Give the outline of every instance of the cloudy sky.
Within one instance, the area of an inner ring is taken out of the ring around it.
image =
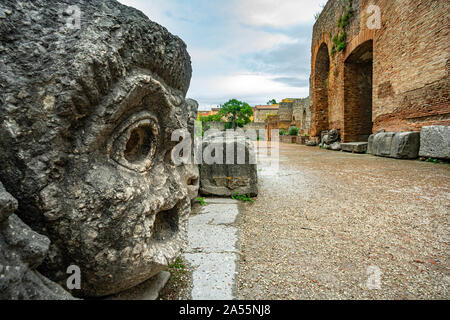
[[[320,11],[326,0],[118,0],[122,3],[140,9],[152,20],[164,26],[172,33],[179,36],[186,42],[193,63],[193,75],[188,96],[198,101],[202,110],[217,106],[233,98],[248,102],[250,105],[263,104],[273,98],[280,100],[287,97],[296,98],[306,97],[309,93],[310,51],[314,14]]]

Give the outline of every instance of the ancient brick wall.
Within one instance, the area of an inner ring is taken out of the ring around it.
[[[311,90],[312,108],[310,133],[314,136],[320,135],[320,131],[333,128],[340,129],[344,141],[363,140],[368,132],[375,132],[381,129],[395,132],[414,130],[420,130],[422,126],[435,124],[450,125],[450,105],[449,101],[450,83],[450,61],[448,17],[448,0],[351,0],[354,14],[345,30],[347,34],[346,47],[343,51],[332,55],[333,37],[339,30],[337,21],[348,8],[348,0],[330,0],[316,22],[313,32],[311,70]],[[367,11],[372,4],[380,7],[381,19],[380,28],[369,28],[368,22],[373,22],[375,11]],[[367,117],[367,113],[371,114],[371,122]]]

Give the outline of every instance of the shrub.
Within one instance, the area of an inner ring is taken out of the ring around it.
[[[287,134],[286,130],[282,129],[279,130],[279,135],[282,136],[287,135]]]
[[[347,35],[345,29],[350,23],[350,19],[354,16],[355,12],[352,6],[352,0],[347,0],[347,7],[345,11],[339,18],[337,21],[337,26],[339,30],[337,35],[332,37],[332,44],[331,55],[334,57],[337,52],[341,52],[345,50],[346,46]]]
[[[292,136],[297,136],[299,132],[299,128],[295,127],[291,127],[289,130],[289,135]]]

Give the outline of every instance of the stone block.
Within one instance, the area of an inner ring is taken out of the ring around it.
[[[246,194],[253,196],[257,196],[258,192],[257,181],[257,173],[256,156],[253,144],[249,139],[242,136],[236,135],[233,140],[224,134],[219,133],[209,137],[205,137],[202,148],[203,160],[200,170],[200,193],[207,196],[211,195],[223,197],[228,197],[238,193],[241,195]],[[214,155],[208,160],[208,155]],[[229,155],[232,151],[232,156]]]
[[[367,151],[368,143],[366,142],[354,142],[350,143],[342,143],[341,145],[342,151],[350,152],[355,153],[366,153]]]
[[[414,159],[418,157],[420,142],[420,132],[401,132],[397,133],[391,132],[380,132],[369,137],[368,153],[375,155],[375,156],[388,157],[400,159]]]
[[[330,145],[330,149],[334,151],[341,151],[342,147],[341,149],[341,143],[339,142],[334,142],[334,143]]]
[[[450,126],[428,126],[422,128],[420,143],[420,150],[419,155],[422,157],[450,160]]]

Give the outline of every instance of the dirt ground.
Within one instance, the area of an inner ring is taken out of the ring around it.
[[[241,299],[449,299],[450,272],[449,263],[450,165],[391,159],[329,151],[304,146],[282,144],[280,152],[280,168],[277,174],[270,176],[261,174],[259,178],[260,193],[254,204],[245,205],[242,215],[241,237],[242,255],[239,266],[237,297]]]

